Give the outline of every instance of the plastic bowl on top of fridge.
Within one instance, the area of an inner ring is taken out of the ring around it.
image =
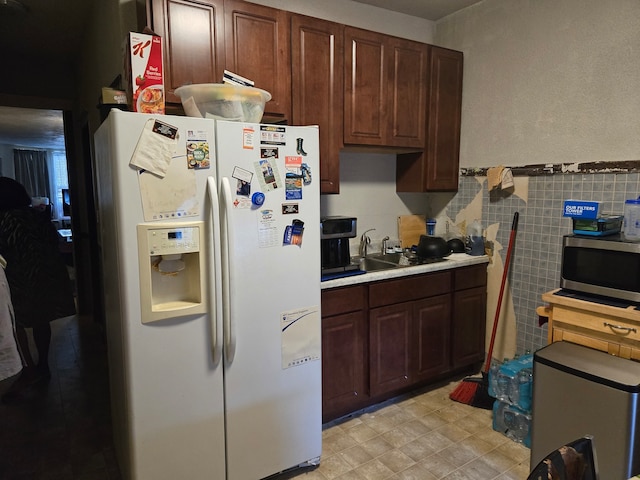
[[[270,93],[259,88],[227,84],[220,84],[211,83],[207,84],[196,84],[181,86],[174,91],[180,97],[186,115],[192,117],[217,119],[257,123],[261,121],[266,103],[272,98]]]

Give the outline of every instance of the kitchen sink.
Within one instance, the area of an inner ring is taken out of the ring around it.
[[[368,271],[377,271],[398,268],[405,268],[410,266],[421,265],[446,261],[446,258],[423,258],[413,254],[408,256],[403,253],[388,253],[384,254],[378,253],[376,254],[369,254],[366,258],[362,259],[357,257],[352,261],[356,264],[359,264],[361,270]]]
[[[359,258],[357,257],[353,259],[354,263],[358,264],[360,269],[369,272],[400,268],[407,265],[401,265],[399,264],[402,253],[393,253],[391,254],[372,254],[368,255],[364,258]]]
[[[392,263],[396,265],[400,265],[400,259],[405,255],[402,253],[386,253],[384,254],[370,254],[366,257],[369,259],[372,259],[376,261],[380,261]]]
[[[384,270],[399,268],[398,264],[376,259],[369,257],[360,260],[359,265],[360,269],[368,272]]]

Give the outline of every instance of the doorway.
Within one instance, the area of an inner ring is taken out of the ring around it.
[[[35,148],[52,153],[50,162],[52,218],[61,235],[61,250],[75,282],[76,289],[78,313],[92,316],[99,322],[102,318],[102,294],[99,283],[97,228],[94,208],[90,134],[86,115],[78,115],[65,105],[60,108],[42,108],[49,103],[45,101],[39,106],[37,101],[25,106],[0,106],[0,174],[16,178],[13,163],[13,148]],[[61,180],[53,159],[53,152],[64,155],[66,162],[66,179]]]

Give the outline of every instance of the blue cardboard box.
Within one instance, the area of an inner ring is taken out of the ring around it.
[[[564,203],[563,216],[568,217],[586,219],[597,219],[600,215],[600,210],[602,202],[598,201],[570,200],[565,200]]]

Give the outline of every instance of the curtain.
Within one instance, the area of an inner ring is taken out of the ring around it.
[[[15,180],[19,182],[24,186],[31,197],[46,197],[52,200],[50,187],[49,172],[47,162],[47,152],[39,150],[30,150],[14,149],[14,158]]]

